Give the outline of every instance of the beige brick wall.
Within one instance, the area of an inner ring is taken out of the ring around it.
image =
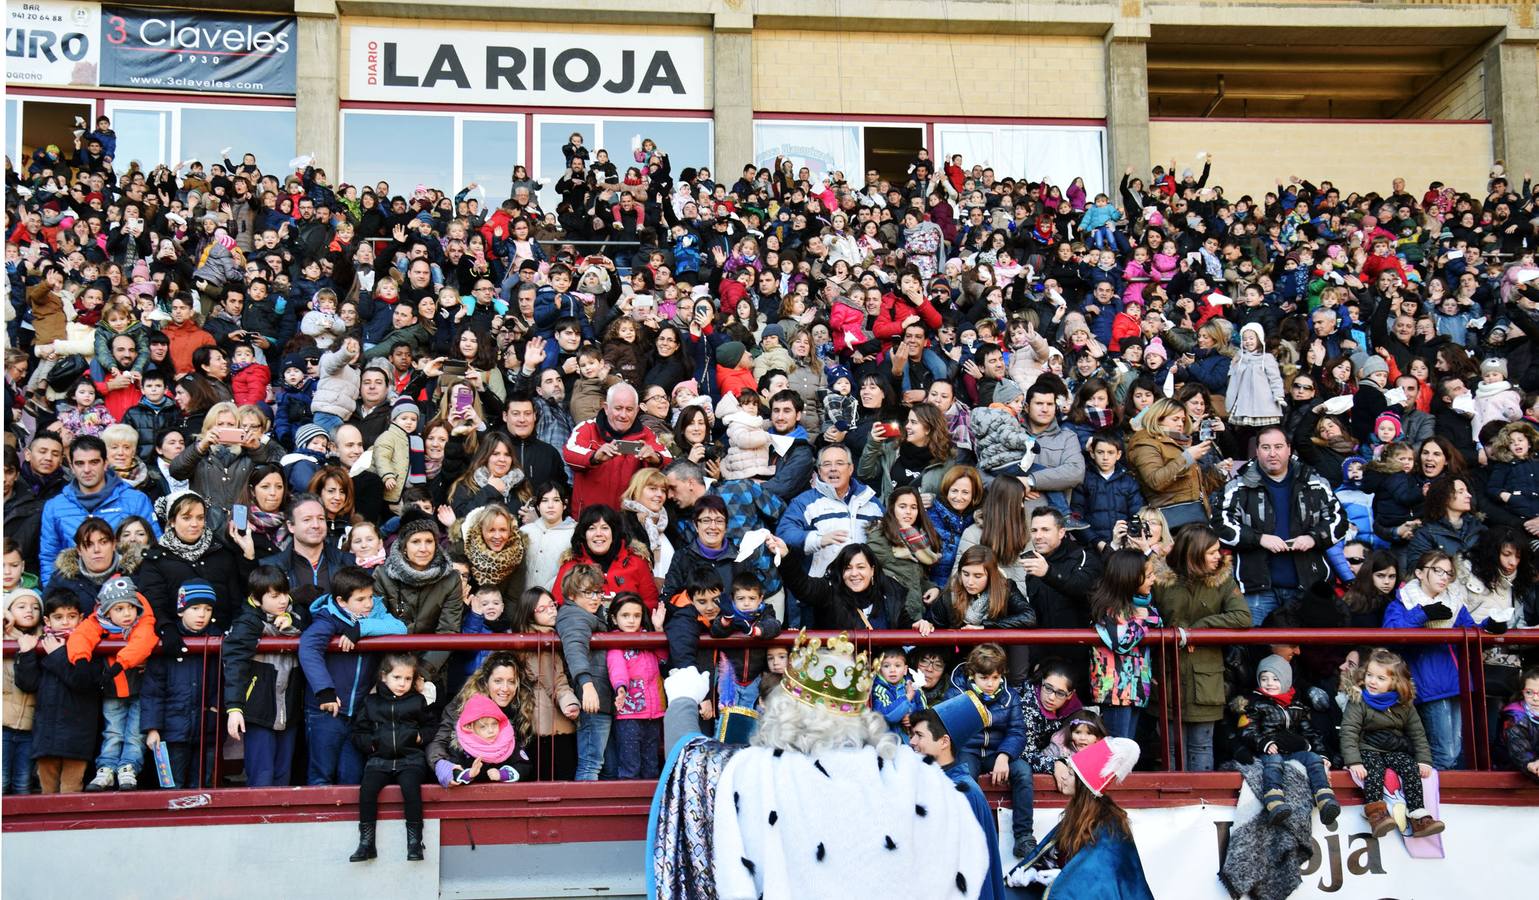
[[[757,112],[864,114],[1105,118],[1105,80],[1102,43],[1096,38],[1061,36],[1026,36],[952,35],[782,30],[754,31],[754,107]]]
[[[1483,192],[1492,159],[1491,127],[1487,124],[1424,124],[1297,122],[1183,120],[1150,122],[1150,139],[1152,160],[1164,165],[1174,158],[1178,168],[1190,167],[1201,170],[1195,154],[1205,151],[1214,156],[1210,185],[1221,185],[1231,200],[1248,193],[1258,198],[1277,186],[1277,179],[1295,175],[1314,181],[1326,178],[1345,192],[1389,191],[1393,177],[1405,177],[1408,191],[1419,195],[1433,179],[1477,195]]]
[[[337,76],[340,82],[340,99],[350,100],[348,62],[351,46],[350,26],[363,26],[409,28],[424,32],[435,30],[520,33],[543,32],[606,34],[636,36],[706,35],[704,68],[706,97],[712,96],[712,74],[711,43],[708,30],[678,26],[663,26],[542,23],[525,25],[511,22],[407,19],[372,17],[344,17],[340,25],[338,71]]]

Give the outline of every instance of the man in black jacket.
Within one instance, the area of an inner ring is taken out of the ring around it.
[[[1236,550],[1235,578],[1252,612],[1253,623],[1259,626],[1273,610],[1301,602],[1309,589],[1330,576],[1325,551],[1347,537],[1349,522],[1327,480],[1293,457],[1290,442],[1282,427],[1270,426],[1259,431],[1255,455],[1224,488],[1216,525],[1221,543]]]
[[[1027,576],[1025,594],[1037,613],[1037,628],[1086,628],[1090,623],[1089,599],[1092,589],[1101,576],[1103,567],[1100,557],[1070,538],[1065,517],[1058,510],[1044,505],[1033,510],[1029,523],[1032,547],[1020,561],[1020,566]],[[1038,658],[1058,656],[1069,662],[1076,672],[1076,684],[1087,684],[1088,655],[1083,647],[1059,645],[1039,647],[1034,655]],[[1012,681],[1029,671],[1030,654],[1025,646],[1009,647]]]
[[[533,398],[526,394],[514,394],[509,397],[504,412],[503,421],[511,438],[515,453],[515,463],[524,474],[529,485],[534,489],[547,482],[571,483],[559,450],[539,438],[535,433],[538,420]],[[537,506],[539,497],[532,500]]]
[[[353,554],[338,549],[327,539],[328,529],[325,511],[318,497],[312,494],[299,494],[293,500],[288,515],[288,526],[293,539],[290,548],[262,559],[259,564],[275,566],[285,573],[293,590],[306,585],[314,586],[321,593],[329,593],[332,576],[343,567],[356,564]]]

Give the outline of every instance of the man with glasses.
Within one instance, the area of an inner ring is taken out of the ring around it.
[[[791,501],[776,530],[776,535],[805,557],[790,564],[806,565],[811,578],[821,577],[841,548],[848,543],[864,543],[869,529],[874,528],[883,515],[883,510],[873,489],[853,479],[854,467],[849,449],[842,445],[827,445],[818,453],[816,474],[809,489],[798,495]]]
[[[1268,426],[1259,431],[1254,459],[1246,463],[1224,489],[1216,524],[1221,543],[1235,550],[1235,577],[1251,610],[1253,624],[1260,627],[1272,611],[1303,602],[1309,590],[1330,577],[1325,552],[1348,536],[1348,518],[1326,479],[1293,457],[1290,442],[1282,427]]]

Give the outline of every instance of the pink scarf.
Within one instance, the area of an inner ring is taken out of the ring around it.
[[[516,735],[504,712],[485,694],[475,694],[464,704],[457,722],[457,738],[462,749],[472,757],[492,765],[501,764],[512,756],[516,748]],[[500,726],[495,740],[487,741],[479,737],[472,728],[474,722],[487,717],[496,719]]]

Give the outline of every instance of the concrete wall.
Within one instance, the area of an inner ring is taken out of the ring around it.
[[[1420,194],[1433,179],[1476,194],[1482,194],[1492,160],[1491,125],[1480,123],[1441,123],[1431,124],[1231,121],[1199,120],[1153,120],[1150,125],[1151,159],[1162,164],[1174,158],[1179,168],[1201,169],[1195,154],[1206,151],[1215,157],[1210,184],[1222,185],[1231,200],[1247,193],[1259,197],[1276,187],[1277,179],[1295,175],[1313,180],[1326,177],[1345,192],[1388,191],[1392,177],[1405,177],[1410,192]]]
[[[1017,36],[917,34],[754,29],[753,38],[754,106],[756,111],[861,114],[1104,118],[1106,114],[1105,71],[1101,39],[1069,36]]]
[[[1442,79],[1432,88],[1425,92],[1411,105],[1406,108],[1403,115],[1409,119],[1448,119],[1457,120],[1486,118],[1485,73],[1482,57],[1474,55],[1446,79]]]

